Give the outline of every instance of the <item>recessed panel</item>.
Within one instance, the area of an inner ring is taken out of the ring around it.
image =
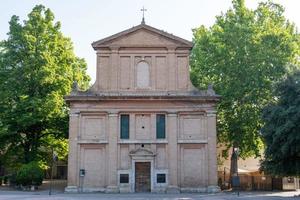
[[[205,149],[203,148],[182,148],[181,153],[181,158],[182,156],[181,163],[181,174],[182,186],[185,187],[196,187],[205,186],[207,182],[206,168],[207,162],[205,162]]]
[[[129,164],[130,160],[129,153],[129,146],[127,145],[121,145],[120,148],[120,159],[119,157],[120,165],[120,169],[125,169],[123,170],[129,169]]]
[[[104,116],[84,116],[82,117],[81,130],[81,139],[105,139],[105,120]]]
[[[166,57],[156,57],[156,64],[155,62],[156,70],[156,89],[163,90],[167,88],[167,84],[168,78],[167,80],[168,75],[166,59]]]
[[[108,89],[109,87],[109,81],[110,73],[109,69],[110,65],[110,57],[99,56],[98,59],[98,68],[97,73],[98,73],[100,89]]]
[[[150,115],[148,114],[137,114],[135,118],[136,118],[135,131],[136,132],[135,137],[137,139],[142,139],[140,140],[146,139],[150,139],[150,129],[151,131]]]
[[[159,169],[166,169],[167,167],[166,151],[166,146],[163,144],[159,145],[157,145],[157,149],[156,154],[157,152],[156,159],[156,168]]]
[[[180,118],[180,134],[179,138],[182,139],[200,139],[205,140],[206,138],[207,119],[203,115],[199,115],[195,114],[196,115],[181,115]]]
[[[85,171],[85,173],[83,185],[85,187],[104,187],[105,185],[105,158],[104,149],[102,148],[86,148],[84,149],[83,150],[83,165],[81,166]]]
[[[188,85],[188,75],[189,71],[188,66],[188,57],[177,57],[177,84],[178,89],[182,89],[183,90],[187,89]]]
[[[131,85],[131,68],[130,63],[131,65],[131,60],[129,56],[120,57],[120,88],[123,89],[130,89]]]

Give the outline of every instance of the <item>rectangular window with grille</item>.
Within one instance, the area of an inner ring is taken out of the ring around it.
[[[121,115],[120,122],[120,138],[123,139],[129,139],[129,115]]]
[[[166,132],[165,129],[166,129],[165,124],[165,115],[163,114],[157,114],[156,117],[156,138],[159,139],[164,139],[166,138],[165,133]]]
[[[129,174],[120,174],[120,183],[129,183]]]
[[[166,174],[157,174],[157,183],[166,183]]]

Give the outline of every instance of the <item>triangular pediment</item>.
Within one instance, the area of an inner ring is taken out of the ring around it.
[[[92,43],[93,48],[96,49],[103,47],[114,46],[125,47],[129,46],[140,47],[155,47],[160,46],[158,47],[167,46],[182,47],[191,48],[192,44],[191,42],[173,35],[144,24],[142,24],[137,26],[103,39]]]
[[[155,153],[149,149],[145,148],[140,148],[130,151],[129,155],[130,154],[132,156],[139,156],[137,157],[142,156],[155,156]]]

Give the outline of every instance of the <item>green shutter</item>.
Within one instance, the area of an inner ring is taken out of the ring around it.
[[[129,115],[121,115],[121,122],[120,127],[121,125],[120,134],[120,138],[123,139],[129,139]]]
[[[161,114],[158,114],[156,117],[156,135],[157,139],[164,139],[165,137],[165,115]]]

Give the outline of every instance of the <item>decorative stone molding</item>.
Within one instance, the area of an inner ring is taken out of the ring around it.
[[[78,193],[78,187],[76,186],[68,186],[65,188],[65,192],[68,193]]]
[[[108,144],[108,141],[106,140],[84,140],[80,139],[82,140],[78,140],[78,144]]]
[[[105,193],[119,193],[120,191],[119,192],[119,187],[117,186],[107,186],[106,191],[105,189]]]
[[[217,113],[217,111],[206,111],[206,116],[209,117],[215,117]]]
[[[164,139],[162,140],[145,140],[147,141],[139,140],[127,140],[123,139],[125,140],[119,140],[118,143],[121,144],[167,144],[168,142],[169,141]]]
[[[109,48],[111,49],[111,53],[118,53],[120,47],[118,46],[110,46]]]
[[[171,53],[175,53],[176,49],[176,45],[168,45],[167,48],[169,55]]]
[[[101,192],[101,193],[106,192],[106,189],[102,187],[84,187],[80,192],[88,193]]]
[[[73,117],[79,117],[79,113],[72,113],[68,116]]]
[[[176,194],[180,193],[180,188],[176,186],[168,186],[166,192],[166,193],[171,194]]]
[[[207,188],[205,187],[193,188],[187,187],[189,188],[180,188],[180,191],[183,193],[192,193],[190,192],[195,193],[206,193],[207,192]]]
[[[179,138],[178,143],[182,144],[186,144],[184,143],[189,144],[206,144],[209,142],[206,140],[200,140],[190,139],[192,140],[186,139],[180,139]]]
[[[107,116],[112,117],[118,117],[118,113],[112,112],[107,114],[109,115]]]
[[[177,117],[179,115],[176,113],[167,113],[167,116],[170,117]]]
[[[153,157],[157,155],[152,151],[150,149],[144,148],[139,148],[134,150],[133,150],[129,152],[129,154],[133,159],[136,158],[140,158],[143,157],[141,158]]]
[[[72,117],[76,117],[80,116],[80,111],[73,109],[72,111],[71,109],[69,116]]]

